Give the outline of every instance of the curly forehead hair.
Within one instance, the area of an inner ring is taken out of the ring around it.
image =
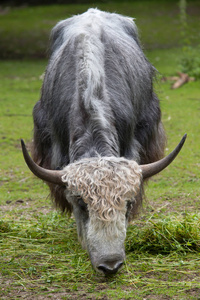
[[[87,202],[89,213],[96,214],[96,217],[104,221],[111,221],[115,220],[120,212],[126,212],[126,204],[128,200],[137,207],[140,203],[137,203],[137,195],[140,194],[141,182],[142,173],[139,166],[135,161],[131,161],[124,158],[110,157],[94,157],[96,158],[84,159],[66,166],[64,170],[66,174],[62,177],[62,181],[67,184],[67,189],[74,195],[81,196],[86,204]]]

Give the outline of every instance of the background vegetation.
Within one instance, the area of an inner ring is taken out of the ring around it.
[[[114,277],[106,278],[94,272],[87,255],[81,248],[77,240],[76,226],[73,218],[69,219],[52,209],[46,186],[31,175],[23,160],[19,140],[23,137],[29,144],[32,134],[32,107],[39,97],[43,73],[47,64],[46,53],[49,31],[57,21],[86,10],[92,4],[1,8],[0,25],[0,92],[0,252],[0,298],[5,299],[165,299],[200,299],[200,214],[199,210],[200,198],[200,143],[199,139],[200,117],[200,108],[199,81],[190,82],[175,91],[170,89],[171,81],[161,82],[159,77],[176,75],[181,70],[185,56],[186,37],[189,37],[189,46],[193,52],[192,57],[199,58],[200,1],[189,1],[187,9],[187,27],[182,26],[178,1],[134,1],[132,2],[117,2],[95,3],[94,7],[133,16],[140,30],[141,40],[149,59],[156,67],[160,73],[155,88],[160,98],[164,124],[168,138],[166,154],[174,148],[186,131],[188,135],[185,146],[176,160],[170,167],[151,180],[146,188],[146,198],[142,212],[129,228],[126,241],[127,260],[123,269]]]
[[[78,13],[82,13],[91,6],[112,12],[116,12],[134,17],[140,32],[142,43],[147,51],[157,48],[161,49],[175,47],[181,47],[185,42],[184,34],[187,34],[187,39],[191,45],[198,45],[200,38],[199,23],[200,5],[200,1],[189,2],[187,9],[187,28],[182,23],[180,19],[180,10],[178,1],[143,1],[123,1],[89,4],[80,4],[60,5],[17,7],[1,7],[0,26],[0,58],[46,58],[49,33],[52,27],[59,21]]]

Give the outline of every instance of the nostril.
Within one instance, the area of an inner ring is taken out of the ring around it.
[[[117,266],[117,270],[118,270],[123,266],[123,262],[119,262]]]
[[[108,268],[106,266],[102,265],[100,265],[99,267],[98,265],[98,270],[100,271],[104,271],[103,272],[105,275],[108,271]]]
[[[123,263],[123,261],[118,262],[114,262],[110,261],[112,262],[103,263],[98,266],[98,270],[102,272],[106,275],[118,273],[116,272],[122,267]]]

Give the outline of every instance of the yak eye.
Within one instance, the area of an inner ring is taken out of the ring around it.
[[[127,206],[126,204],[127,209],[126,213],[126,217],[127,219],[130,213],[131,209],[132,206],[131,201],[127,201]]]
[[[127,209],[128,211],[131,207],[131,201],[127,201]]]
[[[80,208],[85,211],[86,209],[87,211],[87,205],[83,200],[81,197],[79,198],[78,198],[77,202]]]

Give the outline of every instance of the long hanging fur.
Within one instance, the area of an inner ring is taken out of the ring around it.
[[[133,160],[140,164],[150,163],[161,158],[164,154],[165,136],[161,120],[159,101],[153,90],[152,84],[155,73],[154,67],[149,63],[140,47],[136,25],[132,19],[120,15],[103,12],[96,9],[90,9],[85,13],[60,22],[53,28],[51,36],[50,59],[46,71],[41,94],[41,98],[36,104],[33,111],[34,125],[34,135],[32,151],[33,158],[39,165],[50,169],[63,168],[74,161],[97,156],[125,157],[126,159]],[[70,205],[66,199],[64,189],[52,184],[48,184],[56,204],[64,211],[71,211]]]

